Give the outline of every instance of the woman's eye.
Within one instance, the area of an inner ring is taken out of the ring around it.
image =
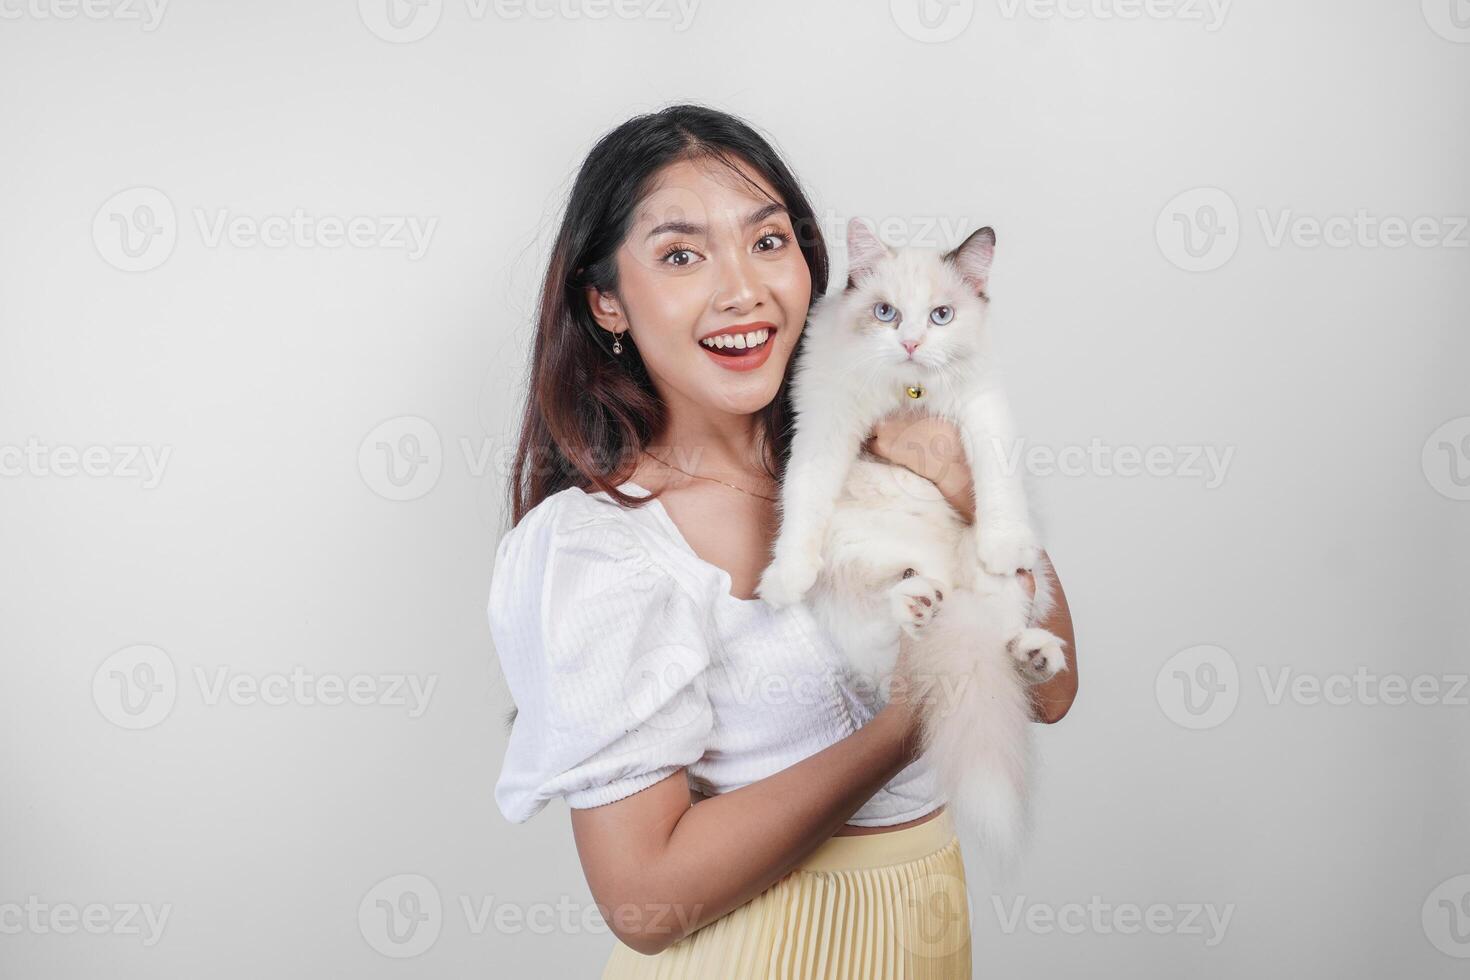
[[[757,251],[770,251],[778,249],[788,243],[790,239],[788,235],[778,232],[773,232],[762,236],[757,242]],[[766,243],[772,243],[767,247],[760,247]]]
[[[930,318],[933,323],[937,325],[943,325],[948,323],[953,319],[954,313],[953,308],[946,306],[940,306],[933,309],[930,314]]]
[[[692,250],[685,248],[675,248],[666,252],[663,257],[663,261],[672,265],[682,267],[690,264],[693,260],[694,254]],[[681,261],[676,258],[681,256],[685,257]]]
[[[883,302],[879,302],[873,308],[873,314],[875,318],[882,322],[891,322],[897,317],[897,310],[890,304]]]

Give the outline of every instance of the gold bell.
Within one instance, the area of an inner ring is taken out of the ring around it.
[[[924,392],[922,385],[911,385],[906,387],[906,394],[912,399],[917,399],[923,396]]]

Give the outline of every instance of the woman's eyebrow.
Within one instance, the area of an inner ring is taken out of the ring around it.
[[[646,236],[650,238],[665,233],[673,233],[689,235],[700,235],[705,233],[706,229],[704,225],[687,221],[673,220],[656,225]],[[787,212],[787,207],[777,202],[771,202],[750,213],[744,218],[742,225],[747,227],[758,224],[775,214]]]

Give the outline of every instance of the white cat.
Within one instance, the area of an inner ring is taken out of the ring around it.
[[[895,666],[900,642],[908,643],[910,676],[928,702],[922,713],[924,750],[961,825],[970,829],[1002,867],[1015,854],[1026,826],[1031,708],[1028,687],[1067,668],[1060,638],[1027,623],[1052,605],[1046,575],[1038,574],[1035,600],[1029,599],[1015,572],[1036,567],[1039,551],[1020,474],[1005,465],[1016,436],[987,340],[988,282],[996,239],[991,228],[980,228],[950,253],[919,247],[890,248],[856,218],[848,226],[849,276],[847,288],[820,300],[810,318],[803,353],[791,376],[795,431],[779,502],[781,529],[757,592],[777,607],[806,599],[859,674],[884,678]],[[976,522],[967,526],[931,483],[867,454],[862,445],[877,420],[905,406],[955,422],[975,480]]]

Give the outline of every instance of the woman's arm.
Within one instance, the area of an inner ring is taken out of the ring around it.
[[[902,466],[933,483],[967,523],[974,523],[975,504],[972,472],[965,455],[958,431],[948,420],[927,414],[909,411],[891,414],[879,421],[865,446],[869,451],[891,463]],[[1043,550],[1036,569],[1046,574],[1054,601],[1051,611],[1037,625],[1051,632],[1063,641],[1067,668],[1031,689],[1037,721],[1052,724],[1064,717],[1074,702],[1078,686],[1074,627],[1064,590],[1047,553]],[[1034,595],[1035,585],[1030,573],[1021,573]]]
[[[1038,721],[1052,725],[1066,716],[1075,700],[1078,688],[1078,683],[1074,628],[1067,599],[1047,553],[1043,549],[1036,570],[1047,577],[1053,598],[1052,608],[1036,625],[1047,630],[1063,641],[1066,669],[1062,670],[1046,681],[1032,686],[1030,690],[1035,710],[1034,717]],[[1029,580],[1032,573],[1020,573]],[[1035,585],[1033,581],[1030,586],[1034,595]]]
[[[881,419],[875,426],[864,446],[872,453],[891,463],[901,466],[932,482],[967,524],[974,524],[975,514],[973,478],[957,429],[946,419],[912,410],[895,412]]]
[[[650,956],[751,899],[791,871],[917,756],[918,724],[901,695],[901,682],[888,702],[865,727],[806,759],[750,785],[690,805],[688,786],[683,768],[651,787],[608,805],[572,810],[573,831],[586,878],[605,920],[624,944]]]

